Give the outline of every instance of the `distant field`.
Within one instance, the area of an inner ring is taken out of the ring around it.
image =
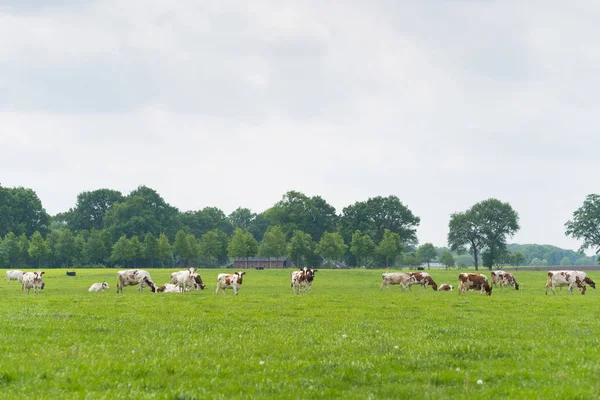
[[[464,297],[454,292],[437,292],[417,288],[403,292],[397,286],[379,291],[382,270],[319,270],[311,292],[303,296],[291,294],[288,270],[248,270],[240,294],[215,295],[215,275],[226,270],[200,270],[208,289],[187,294],[138,292],[135,287],[126,287],[123,294],[116,294],[116,269],[77,270],[77,277],[67,277],[64,270],[48,270],[45,276],[46,287],[39,296],[22,294],[19,284],[0,281],[1,320],[0,361],[0,393],[7,398],[107,398],[210,399],[219,398],[336,398],[359,399],[410,398],[414,399],[499,398],[521,399],[540,398],[596,398],[600,392],[600,292],[589,289],[585,296],[568,294],[566,288],[544,295],[545,271],[514,271],[522,290],[495,289],[490,298],[471,291]],[[458,271],[431,270],[431,274],[438,284],[445,282],[457,286]],[[172,270],[149,270],[156,284],[166,283]],[[111,290],[103,293],[87,293],[90,284],[107,280]],[[590,276],[600,284],[600,272],[591,271]]]

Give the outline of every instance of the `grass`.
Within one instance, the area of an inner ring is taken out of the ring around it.
[[[490,298],[471,291],[466,296],[417,288],[403,292],[397,286],[379,291],[382,270],[318,271],[311,293],[293,296],[289,283],[289,270],[248,270],[239,296],[215,294],[215,276],[225,270],[200,270],[208,289],[187,294],[138,292],[135,287],[126,287],[123,294],[116,294],[116,269],[77,270],[77,277],[67,277],[64,270],[48,270],[45,276],[46,288],[38,296],[23,294],[18,283],[0,283],[1,320],[0,361],[0,393],[8,398],[114,399],[125,398],[185,399],[278,398],[320,398],[373,399],[392,398],[447,399],[474,398],[597,398],[600,388],[600,293],[590,288],[585,296],[568,294],[565,287],[554,295],[544,295],[545,271],[515,271],[521,290],[495,288]],[[457,271],[430,271],[437,283],[447,282],[457,286]],[[171,270],[149,270],[155,283],[167,283]],[[88,293],[89,285],[107,280],[111,287],[108,292]]]

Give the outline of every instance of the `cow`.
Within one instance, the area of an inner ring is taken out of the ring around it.
[[[23,273],[22,282],[22,288],[25,293],[26,289],[28,296],[32,287],[34,290],[34,294],[38,294],[45,286],[43,279],[43,274],[46,272],[40,271],[36,272],[27,272]]]
[[[13,280],[19,281],[19,283],[22,283],[23,271],[19,270],[7,270],[5,276],[5,280],[7,280],[7,283],[10,284],[10,281]]]
[[[92,284],[88,291],[91,292],[95,292],[102,291],[110,289],[108,283],[105,281],[101,283],[96,283]]]
[[[319,270],[305,267],[298,271],[293,271],[291,274],[291,284],[292,292],[296,294],[310,291],[315,274]]]
[[[170,283],[174,284],[179,286],[181,294],[182,292],[191,290],[191,288],[204,290],[205,286],[199,274],[195,272],[198,269],[190,267],[186,270],[175,272],[171,274],[171,279]]]
[[[477,273],[460,273],[459,276],[459,287],[458,294],[460,295],[461,293],[466,294],[466,290],[479,290],[481,296],[484,289],[487,296],[491,296],[492,292],[492,288],[489,284],[487,277],[485,275]]]
[[[407,272],[415,279],[409,283],[409,289],[411,289],[411,286],[417,284],[421,285],[424,290],[427,286],[431,286],[434,291],[437,291],[438,285],[434,282],[429,273],[423,272]]]
[[[573,294],[573,287],[577,286],[579,289],[582,295],[584,295],[586,291],[586,284],[595,289],[595,282],[589,278],[585,272],[579,271],[562,270],[560,271],[548,271],[546,287],[546,295],[548,292],[549,286],[555,295],[555,287],[568,286],[569,293]]]
[[[156,286],[153,282],[151,278],[149,273],[145,270],[140,270],[137,269],[133,270],[128,270],[118,271],[117,276],[117,293],[123,293],[123,287],[139,285],[137,290],[140,291],[146,286],[150,287],[152,292],[155,293],[156,291]]]
[[[453,285],[449,285],[444,283],[438,287],[438,291],[452,291],[453,289]]]
[[[516,289],[514,290],[519,290],[519,286],[515,279],[513,274],[504,271],[498,270],[500,271],[495,271],[496,273],[494,278],[494,271],[492,271],[492,280],[493,282],[495,278],[497,285],[498,283],[501,289],[505,286],[512,286]]]
[[[218,296],[220,288],[222,290],[225,295],[225,289],[232,288],[234,292],[234,295],[237,295],[240,288],[243,282],[243,276],[247,273],[239,271],[232,274],[219,274],[217,278],[217,282],[216,293]]]
[[[157,288],[157,292],[174,293],[179,293],[180,291],[179,286],[176,284],[167,283]]]
[[[385,284],[386,288],[387,286],[388,291],[390,290],[389,285],[400,285],[401,290],[404,290],[412,284],[416,284],[416,278],[408,273],[398,272],[394,272],[392,273],[382,273],[382,282],[380,286],[380,292]]]
[[[500,280],[500,276],[504,274],[505,272],[502,270],[491,271],[491,282],[493,286],[497,286]]]

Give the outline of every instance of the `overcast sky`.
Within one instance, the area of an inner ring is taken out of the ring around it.
[[[290,189],[324,197],[340,213],[345,206],[376,196],[395,195],[422,220],[417,232],[419,241],[445,246],[450,214],[492,197],[511,204],[520,216],[521,231],[509,242],[548,244],[577,250],[579,242],[564,236],[564,224],[589,193],[598,193],[600,135],[598,131],[600,80],[600,4],[596,1],[451,0],[293,1],[184,0],[176,2],[164,0],[0,0],[0,182],[4,187],[22,186],[34,189],[50,215],[70,209],[81,191],[109,188],[127,193],[143,184],[157,190],[169,203],[183,211],[215,206],[228,214],[240,205],[259,213],[274,204]]]

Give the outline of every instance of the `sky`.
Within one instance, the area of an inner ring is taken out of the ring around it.
[[[345,206],[377,196],[396,195],[421,221],[417,231],[419,242],[445,246],[450,215],[491,197],[509,203],[519,213],[521,229],[509,242],[547,244],[577,250],[581,242],[565,237],[564,226],[589,193],[597,193],[599,135],[597,131],[600,87],[600,5],[597,1],[425,0],[314,1],[162,0],[0,0],[0,184],[5,187],[23,186],[34,190],[51,216],[74,207],[78,193],[107,187],[126,194],[143,184],[156,190],[167,202],[183,211],[217,207],[228,214],[240,206],[259,213],[272,206],[290,189],[322,197],[341,213]]]

